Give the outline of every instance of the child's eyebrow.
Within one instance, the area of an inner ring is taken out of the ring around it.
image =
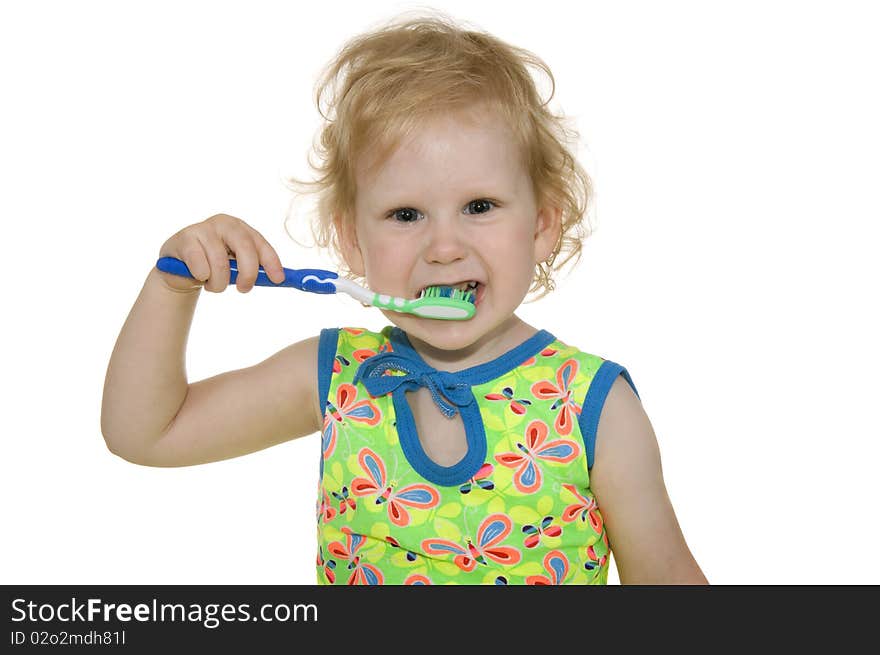
[[[448,187],[442,190],[434,188],[414,189],[403,188],[399,186],[386,191],[372,187],[372,198],[382,204],[386,204],[393,199],[409,198],[414,199],[423,198],[429,195],[440,196],[443,201],[453,198],[479,199],[485,197],[504,195],[510,195],[515,190],[515,184],[506,180],[497,178],[490,180],[481,180],[476,183],[470,183],[459,188]]]

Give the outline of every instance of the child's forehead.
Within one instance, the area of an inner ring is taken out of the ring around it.
[[[501,122],[484,116],[462,120],[459,116],[436,116],[419,125],[392,150],[386,160],[379,165],[369,170],[367,157],[358,166],[358,190],[373,195],[382,195],[405,188],[430,188],[434,186],[459,187],[472,183],[501,187],[519,182],[523,172],[522,160],[512,132]]]

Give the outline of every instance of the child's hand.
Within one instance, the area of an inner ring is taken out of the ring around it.
[[[161,279],[173,291],[185,291],[197,289],[203,286],[209,291],[218,293],[224,291],[229,285],[230,274],[229,259],[236,259],[239,271],[236,281],[237,290],[244,293],[253,288],[258,274],[258,269],[261,265],[271,281],[277,283],[284,282],[285,276],[280,260],[276,252],[261,234],[239,218],[224,214],[217,214],[205,220],[182,229],[167,240],[160,249],[160,257],[174,257],[183,261],[196,279],[160,272]]]

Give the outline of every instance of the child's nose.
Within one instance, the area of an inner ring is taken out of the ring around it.
[[[425,249],[425,258],[432,263],[449,263],[465,257],[470,245],[459,224],[454,220],[439,219],[433,221],[428,231]]]

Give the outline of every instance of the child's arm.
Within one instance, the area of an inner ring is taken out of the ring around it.
[[[682,584],[695,585],[709,584],[686,544],[665,487],[662,474],[659,448],[650,422],[639,400],[622,376],[618,376],[609,392],[602,411],[596,435],[595,458],[591,473],[591,488],[595,495],[604,520],[621,584],[654,585]]]
[[[234,253],[240,269],[236,284],[241,292],[251,290],[260,264],[273,282],[285,279],[276,253],[255,230],[236,218],[221,214],[179,232],[164,244],[159,255],[182,258],[198,280],[181,278],[152,269],[119,335],[107,369],[100,426],[109,450],[134,463],[152,466],[186,466],[239,456],[320,430],[321,420],[317,396],[317,336],[295,343],[257,365],[188,384],[185,369],[185,347],[196,303],[203,284],[208,291],[221,292],[229,286],[228,258]]]

